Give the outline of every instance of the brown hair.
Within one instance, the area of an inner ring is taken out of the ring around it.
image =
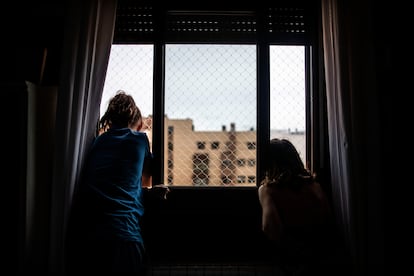
[[[122,90],[119,90],[110,100],[106,111],[102,117],[99,122],[99,129],[104,131],[113,126],[119,127],[121,128],[130,127],[136,124],[140,120],[142,120],[142,116],[140,110],[136,105],[133,97]]]
[[[304,183],[309,183],[313,181],[315,176],[309,170],[305,168],[304,164],[298,152],[293,144],[289,140],[275,138],[270,141],[269,150],[269,155],[265,163],[265,171],[270,183],[280,185],[291,185],[292,188],[297,188]]]

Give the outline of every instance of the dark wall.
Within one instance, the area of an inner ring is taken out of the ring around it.
[[[48,2],[44,1],[8,1],[2,4],[2,15],[0,22],[2,41],[2,56],[0,80],[1,102],[3,106],[2,111],[2,119],[3,128],[9,130],[3,137],[4,148],[7,154],[3,154],[2,166],[4,171],[2,194],[6,195],[3,200],[5,216],[2,218],[8,223],[5,228],[6,246],[2,246],[3,254],[6,258],[4,271],[17,271],[19,257],[23,243],[25,202],[26,163],[27,111],[27,91],[25,81],[30,81],[36,84],[47,85],[58,85],[59,69],[63,37],[64,14],[63,1]],[[47,51],[46,60],[44,68],[43,78],[41,80],[41,71],[44,55]]]
[[[172,187],[166,201],[158,200],[152,197],[149,191],[146,195],[147,203],[145,226],[145,237],[150,258],[155,262],[176,262],[180,263],[187,262],[216,262],[263,261],[268,258],[267,249],[268,244],[261,230],[261,211],[255,187],[220,187],[194,188]]]
[[[42,81],[42,85],[53,85],[57,84],[59,76],[59,66],[61,58],[61,51],[63,40],[64,28],[64,18],[65,10],[64,1],[54,1],[52,2],[42,1],[19,2],[9,3],[2,6],[2,11],[6,16],[1,19],[2,36],[4,37],[3,49],[7,49],[3,57],[4,61],[1,77],[2,82],[21,82],[27,80],[38,84]],[[47,50],[46,62],[44,69],[43,79],[41,80],[41,71],[45,50]]]

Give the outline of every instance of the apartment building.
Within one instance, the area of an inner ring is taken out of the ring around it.
[[[256,132],[254,129],[248,130],[237,130],[237,126],[232,122],[228,128],[225,124],[220,131],[201,131],[194,129],[193,119],[173,119],[166,117],[165,121],[164,154],[164,184],[178,186],[256,186],[258,181],[256,177]],[[305,158],[305,131],[277,130],[271,131],[271,138],[275,137],[288,139],[296,145],[303,159]],[[145,118],[145,129],[151,142],[152,140],[152,117]]]

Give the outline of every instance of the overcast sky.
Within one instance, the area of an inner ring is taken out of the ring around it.
[[[166,45],[166,56],[165,113],[171,119],[192,119],[196,130],[221,130],[222,125],[228,126],[234,122],[237,130],[256,129],[256,45]],[[304,48],[293,46],[272,46],[270,51],[271,63],[271,129],[281,129],[304,130],[305,124],[305,117]],[[153,49],[152,45],[113,45],[111,52],[101,106],[101,116],[104,112],[109,99],[119,88],[133,95],[144,116],[152,115],[152,97]]]

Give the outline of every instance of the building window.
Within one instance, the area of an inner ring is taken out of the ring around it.
[[[168,178],[167,181],[168,185],[173,185],[174,184],[173,180],[173,176],[169,175],[168,174]]]
[[[254,159],[248,159],[247,162],[248,166],[253,167],[257,166],[256,165],[256,160]]]
[[[227,167],[226,168],[231,166],[232,164],[231,160],[225,159],[226,160],[222,160],[222,163],[223,167]]]
[[[197,149],[202,150],[206,149],[205,148],[205,142],[197,142]]]
[[[162,158],[159,164],[162,183],[187,186],[200,185],[218,186],[236,184],[239,180],[236,175],[249,175],[247,183],[254,184],[256,180],[250,182],[251,173],[257,170],[259,143],[277,137],[290,139],[300,151],[302,159],[306,159],[306,126],[310,119],[305,103],[311,94],[305,84],[305,76],[309,76],[312,65],[305,57],[306,51],[311,51],[312,37],[312,11],[300,1],[293,1],[282,8],[272,8],[260,10],[250,10],[238,9],[233,12],[170,9],[161,11],[154,7],[137,7],[140,2],[118,0],[118,10],[111,52],[101,105],[101,111],[111,96],[120,88],[133,94],[144,116],[151,119],[152,126],[147,129],[153,151]],[[192,171],[198,165],[193,157],[199,149],[209,155],[209,174],[204,178]],[[264,119],[265,125],[257,126],[258,115]],[[271,103],[269,108],[259,108],[259,103]],[[204,141],[212,141],[209,149]],[[153,145],[153,131],[157,139]],[[258,33],[264,34],[259,40]]]
[[[172,126],[168,126],[168,135],[172,135],[174,132],[174,127]]]
[[[255,150],[256,148],[256,143],[254,142],[247,142],[247,148],[250,150]]]
[[[224,185],[228,185],[232,183],[232,182],[231,178],[227,177],[228,176],[223,176],[222,179],[222,184]]]
[[[238,167],[242,167],[245,166],[246,162],[247,161],[243,158],[239,159],[237,159],[237,163]]]
[[[207,186],[209,183],[209,156],[205,154],[195,154],[193,157],[193,178],[192,176],[194,186]]]
[[[242,184],[246,182],[246,176],[242,175],[238,175],[240,176],[237,176],[237,183]]]
[[[221,144],[217,141],[215,141],[211,143],[211,149],[219,149],[219,144]]]

